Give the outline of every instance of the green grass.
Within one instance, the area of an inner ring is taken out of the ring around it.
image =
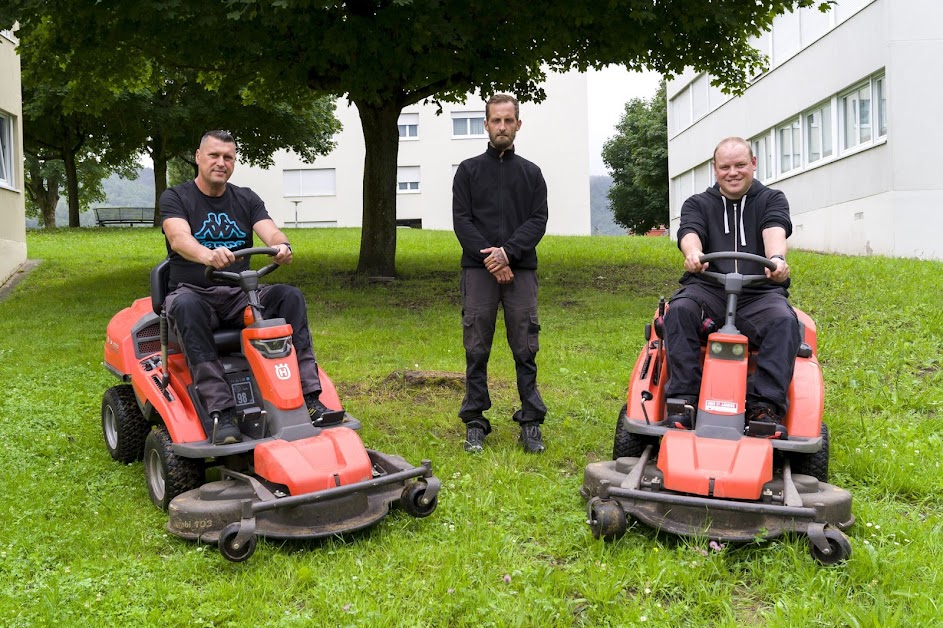
[[[373,284],[354,279],[360,240],[357,230],[303,230],[290,233],[297,260],[272,278],[300,286],[308,298],[317,354],[351,412],[363,420],[366,445],[418,462],[429,457],[443,485],[438,511],[425,520],[396,511],[365,533],[321,542],[261,542],[250,562],[230,564],[213,548],[179,540],[165,532],[166,516],[149,503],[141,464],[118,465],[109,458],[100,433],[100,396],[117,381],[101,366],[104,330],[111,315],[147,293],[149,268],[161,258],[164,242],[158,230],[114,228],[28,234],[29,257],[44,260],[0,306],[0,625],[407,626],[893,626],[938,625],[943,583],[938,566],[943,558],[943,436],[943,299],[938,262],[793,253],[793,302],[816,319],[826,386],[826,419],[832,431],[832,481],[854,493],[853,558],[844,566],[823,569],[812,560],[804,537],[711,550],[705,542],[665,536],[637,524],[612,545],[592,539],[578,491],[586,463],[609,457],[614,426],[645,323],[662,295],[671,295],[681,271],[681,256],[666,238],[546,237],[540,247],[541,265],[539,384],[550,411],[544,430],[548,451],[537,458],[520,452],[511,417],[516,401],[512,360],[500,328],[492,359],[493,432],[483,456],[467,456],[461,449],[463,427],[456,415],[463,391],[445,386],[406,386],[398,374],[408,369],[463,371],[456,240],[450,232],[399,231],[398,281]]]

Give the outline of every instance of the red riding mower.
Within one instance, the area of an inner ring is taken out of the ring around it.
[[[282,319],[264,320],[257,293],[259,279],[279,267],[275,264],[238,273],[206,269],[208,278],[240,286],[248,295],[244,329],[219,330],[213,333],[232,393],[243,442],[218,445],[202,425],[213,425],[193,386],[190,372],[163,309],[170,264],[165,259],[150,272],[151,297],[139,299],[113,317],[108,326],[104,350],[105,366],[125,383],[107,389],[102,401],[102,424],[107,448],[114,459],[124,464],[143,459],[147,486],[153,504],[169,512],[168,531],[182,538],[217,544],[227,560],[244,561],[254,553],[258,535],[278,539],[314,539],[366,528],[385,516],[396,501],[412,516],[425,517],[435,511],[440,484],[426,459],[416,468],[400,457],[366,449],[356,431],[361,423],[340,409],[326,414],[314,425],[310,419],[303,398],[290,326]],[[342,408],[334,385],[319,367],[323,403],[329,408]],[[274,248],[252,248],[233,252],[238,257],[277,254]]]
[[[726,325],[709,335],[702,353],[703,374],[697,409],[681,400],[664,398],[667,379],[666,353],[660,322],[667,308],[662,298],[655,320],[656,338],[652,338],[652,325],[646,325],[645,342],[632,373],[626,402],[616,424],[612,460],[588,464],[580,493],[587,501],[588,522],[594,536],[611,542],[627,530],[627,514],[661,531],[733,543],[776,538],[788,532],[807,534],[813,558],[828,566],[849,558],[852,546],[843,531],[852,525],[851,493],[828,483],[829,439],[827,426],[822,422],[824,387],[816,352],[816,329],[810,317],[796,309],[804,338],[796,359],[794,375],[788,391],[788,412],[784,419],[786,438],[753,437],[745,423],[745,394],[756,353],[749,351],[748,340],[734,326],[737,303],[742,288],[768,281],[765,275],[706,272],[702,274],[724,286],[727,296]],[[702,262],[726,259],[756,262],[775,271],[775,264],[764,257],[739,252],[704,254]],[[693,424],[692,431],[668,426],[667,415],[687,413]]]

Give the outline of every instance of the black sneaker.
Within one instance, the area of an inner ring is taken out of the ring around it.
[[[234,408],[228,408],[221,411],[214,411],[210,415],[212,421],[209,431],[207,435],[214,445],[233,444],[242,441],[242,435],[233,418],[234,412]]]
[[[529,453],[542,453],[545,449],[542,439],[540,424],[536,422],[521,423],[520,443],[521,442],[525,451]]]
[[[483,451],[483,444],[485,436],[484,429],[477,425],[467,425],[466,430],[466,438],[464,444],[464,450],[469,453],[479,453]]]
[[[345,414],[344,410],[333,410],[324,405],[316,395],[309,394],[305,396],[305,402],[308,409],[308,413],[311,418],[313,424],[320,427],[339,424],[343,421]]]
[[[782,418],[774,407],[769,404],[760,402],[751,405],[747,408],[745,433],[749,436],[772,439],[788,439],[787,429],[781,424]]]

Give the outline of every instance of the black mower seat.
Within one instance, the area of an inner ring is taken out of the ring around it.
[[[165,259],[152,268],[150,275],[150,287],[152,307],[155,314],[161,315],[166,297],[169,292],[169,274],[170,268],[169,259]],[[213,332],[215,343],[220,354],[234,353],[241,351],[241,329],[218,329]],[[172,328],[168,329],[170,340],[169,344],[179,345]]]

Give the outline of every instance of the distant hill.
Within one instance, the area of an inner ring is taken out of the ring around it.
[[[102,183],[107,197],[105,202],[92,204],[92,208],[105,206],[116,207],[153,207],[155,202],[154,195],[154,174],[152,168],[141,168],[136,179],[123,179],[113,174]],[[58,226],[68,226],[68,208],[64,194],[60,199],[56,211],[56,221]],[[95,226],[95,218],[93,210],[80,214],[80,226]],[[38,224],[36,218],[27,218],[25,226],[29,229],[37,228]]]
[[[612,184],[613,180],[611,176],[590,176],[591,234],[596,235],[625,235],[627,230],[614,222],[610,208],[607,193]]]

